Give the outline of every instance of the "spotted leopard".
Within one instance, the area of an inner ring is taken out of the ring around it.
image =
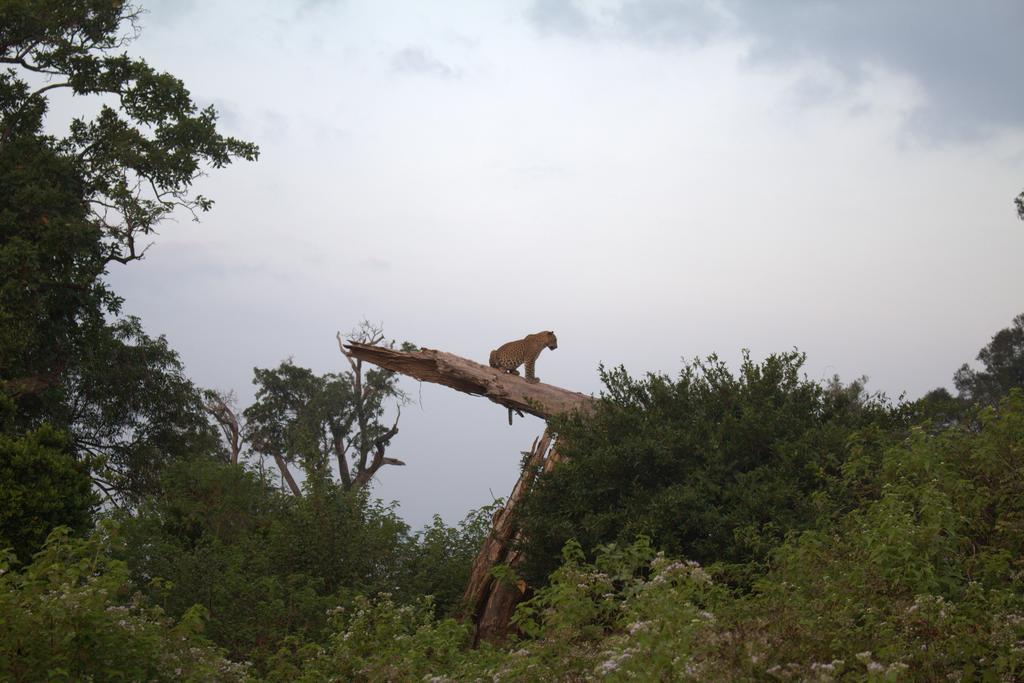
[[[528,335],[524,338],[506,343],[491,352],[489,358],[489,365],[494,368],[500,369],[508,373],[519,375],[518,367],[525,364],[525,378],[527,382],[535,383],[540,381],[535,375],[535,367],[536,359],[545,347],[555,351],[557,347],[557,339],[553,331],[545,331]],[[512,424],[512,409],[509,409],[509,424]]]

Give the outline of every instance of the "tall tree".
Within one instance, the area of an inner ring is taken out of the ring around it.
[[[1024,312],[1015,317],[1011,326],[998,331],[989,343],[978,352],[977,359],[984,366],[984,370],[975,370],[965,364],[954,374],[954,382],[961,398],[970,401],[994,405],[1013,388],[1024,388]]]
[[[336,470],[342,489],[355,490],[364,488],[384,465],[405,465],[402,461],[386,456],[386,450],[397,433],[400,408],[408,399],[398,386],[396,373],[376,368],[365,369],[361,360],[348,355],[342,347],[350,366],[350,371],[318,375],[287,360],[274,369],[254,368],[254,382],[257,386],[256,402],[244,411],[249,442],[255,451],[273,458],[290,490],[296,495],[301,495],[301,490],[288,465],[297,465],[304,471],[308,485],[331,481]],[[385,340],[381,330],[365,322],[350,335],[356,341],[379,344]],[[385,409],[393,402],[397,408],[395,420],[389,425],[384,419]]]
[[[195,218],[212,207],[211,200],[195,192],[194,183],[208,168],[220,168],[238,158],[255,160],[256,145],[219,134],[215,110],[198,107],[181,81],[125,53],[125,47],[139,34],[139,7],[123,0],[6,0],[0,3],[0,392],[15,401],[15,411],[3,428],[15,440],[49,423],[70,437],[59,442],[66,455],[89,466],[93,480],[114,500],[131,501],[150,490],[163,463],[186,454],[209,451],[212,435],[202,416],[199,394],[183,376],[179,359],[162,338],[147,337],[136,319],[117,320],[122,300],[103,282],[109,264],[141,260],[157,225],[177,210]],[[74,118],[64,133],[47,134],[44,129],[51,94],[61,90],[100,102],[98,115]]]
[[[4,285],[0,293],[0,318],[5,332],[0,337],[0,378],[9,393],[20,397],[38,394],[58,384],[76,347],[85,345],[82,322],[118,312],[120,301],[100,280],[110,262],[125,263],[143,258],[146,239],[160,222],[179,208],[195,216],[213,206],[210,199],[194,192],[193,185],[206,167],[221,168],[236,158],[256,159],[256,145],[218,134],[214,108],[198,109],[182,82],[121,51],[138,33],[139,7],[120,0],[8,0],[0,5],[0,65],[8,65],[0,74],[0,269]],[[103,96],[99,113],[91,119],[75,118],[63,138],[42,134],[50,94],[63,88],[79,96]]]

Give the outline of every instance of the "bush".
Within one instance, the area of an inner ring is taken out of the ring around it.
[[[27,563],[42,546],[49,533],[57,526],[65,526],[82,533],[92,524],[91,511],[99,503],[86,468],[76,463],[67,450],[67,439],[55,430],[44,426],[30,433],[16,436],[0,432],[0,549],[10,548],[20,563]]]
[[[917,428],[905,442],[884,449],[876,471],[878,496],[840,518],[833,526],[800,534],[773,552],[773,569],[758,584],[755,594],[732,601],[715,636],[702,640],[706,670],[731,671],[731,677],[760,677],[934,680],[959,675],[965,679],[1018,680],[1024,673],[1024,587],[1019,559],[1024,553],[1024,485],[1019,474],[1024,465],[1024,395],[1015,391],[995,409],[987,408],[973,416],[981,431],[957,427],[935,435]],[[736,640],[745,644],[737,655]]]
[[[73,538],[63,526],[52,531],[42,551],[22,572],[12,570],[13,555],[9,551],[0,560],[0,679],[16,681],[81,680],[128,680],[171,681],[244,680],[245,668],[228,661],[200,635],[205,612],[200,606],[189,610],[175,623],[134,590],[123,562],[111,559],[112,539],[109,528],[101,530],[88,540]]]
[[[268,679],[272,681],[307,681],[311,683],[327,680],[360,681],[420,681],[433,672],[453,669],[464,658],[469,642],[469,628],[450,619],[436,620],[431,599],[424,599],[412,605],[398,605],[385,593],[374,599],[358,596],[350,607],[333,609],[330,621],[332,629],[328,644],[323,647],[288,643],[272,661]]]
[[[810,528],[819,513],[813,495],[840,471],[849,437],[858,429],[875,424],[888,428],[901,424],[902,417],[879,396],[865,396],[861,382],[845,387],[836,381],[824,386],[801,377],[804,355],[795,352],[771,356],[759,365],[746,356],[736,377],[715,356],[685,367],[676,381],[656,373],[634,380],[621,368],[601,372],[606,388],[593,417],[572,417],[553,421],[564,462],[542,478],[523,506],[522,521],[527,539],[525,573],[532,584],[541,583],[557,562],[559,548],[574,538],[586,549],[613,542],[630,543],[637,535],[648,535],[657,546],[674,555],[685,555],[703,563],[726,562],[734,565],[734,579],[746,584],[744,564],[765,559],[790,531]]]

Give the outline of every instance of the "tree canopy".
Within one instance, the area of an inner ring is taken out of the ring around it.
[[[128,54],[126,48],[138,34],[140,9],[132,3],[115,0],[9,0],[0,6],[0,389],[16,403],[7,427],[12,435],[48,424],[67,433],[66,452],[91,470],[94,482],[113,500],[135,499],[153,485],[155,475],[167,459],[208,451],[214,443],[196,390],[184,376],[177,356],[162,339],[146,336],[138,319],[119,319],[122,301],[103,280],[109,264],[141,260],[158,225],[177,210],[195,218],[213,203],[194,187],[206,169],[223,167],[236,159],[256,160],[257,146],[219,133],[215,109],[198,107],[181,81]],[[99,101],[97,115],[73,118],[66,132],[53,131],[45,125],[53,94],[62,91]]]
[[[335,470],[344,491],[364,488],[380,468],[386,465],[405,465],[402,461],[384,455],[397,432],[401,406],[408,399],[398,385],[398,376],[393,372],[372,366],[364,367],[362,361],[350,355],[342,348],[351,370],[318,375],[287,360],[274,369],[254,368],[254,383],[257,387],[256,401],[243,412],[246,422],[246,437],[255,453],[272,456],[289,487],[295,495],[300,495],[300,489],[290,472],[288,465],[298,464],[305,473],[307,488],[332,482]],[[351,338],[373,344],[384,342],[381,329],[365,322],[351,333]],[[396,407],[396,415],[390,426],[383,416],[390,403]]]
[[[980,370],[975,370],[965,363],[954,375],[954,382],[962,398],[969,401],[994,405],[1012,388],[1024,388],[1024,312],[1014,318],[1011,326],[996,333],[988,344],[980,350],[976,358],[984,367]]]

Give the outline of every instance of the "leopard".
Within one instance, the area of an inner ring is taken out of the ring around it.
[[[530,334],[522,339],[506,343],[491,352],[489,358],[489,365],[510,374],[519,375],[518,367],[525,364],[525,378],[527,382],[536,383],[540,381],[535,375],[535,366],[536,360],[545,347],[552,350],[557,349],[557,339],[553,331],[543,331],[534,334]],[[509,423],[511,426],[513,409],[509,408]]]

